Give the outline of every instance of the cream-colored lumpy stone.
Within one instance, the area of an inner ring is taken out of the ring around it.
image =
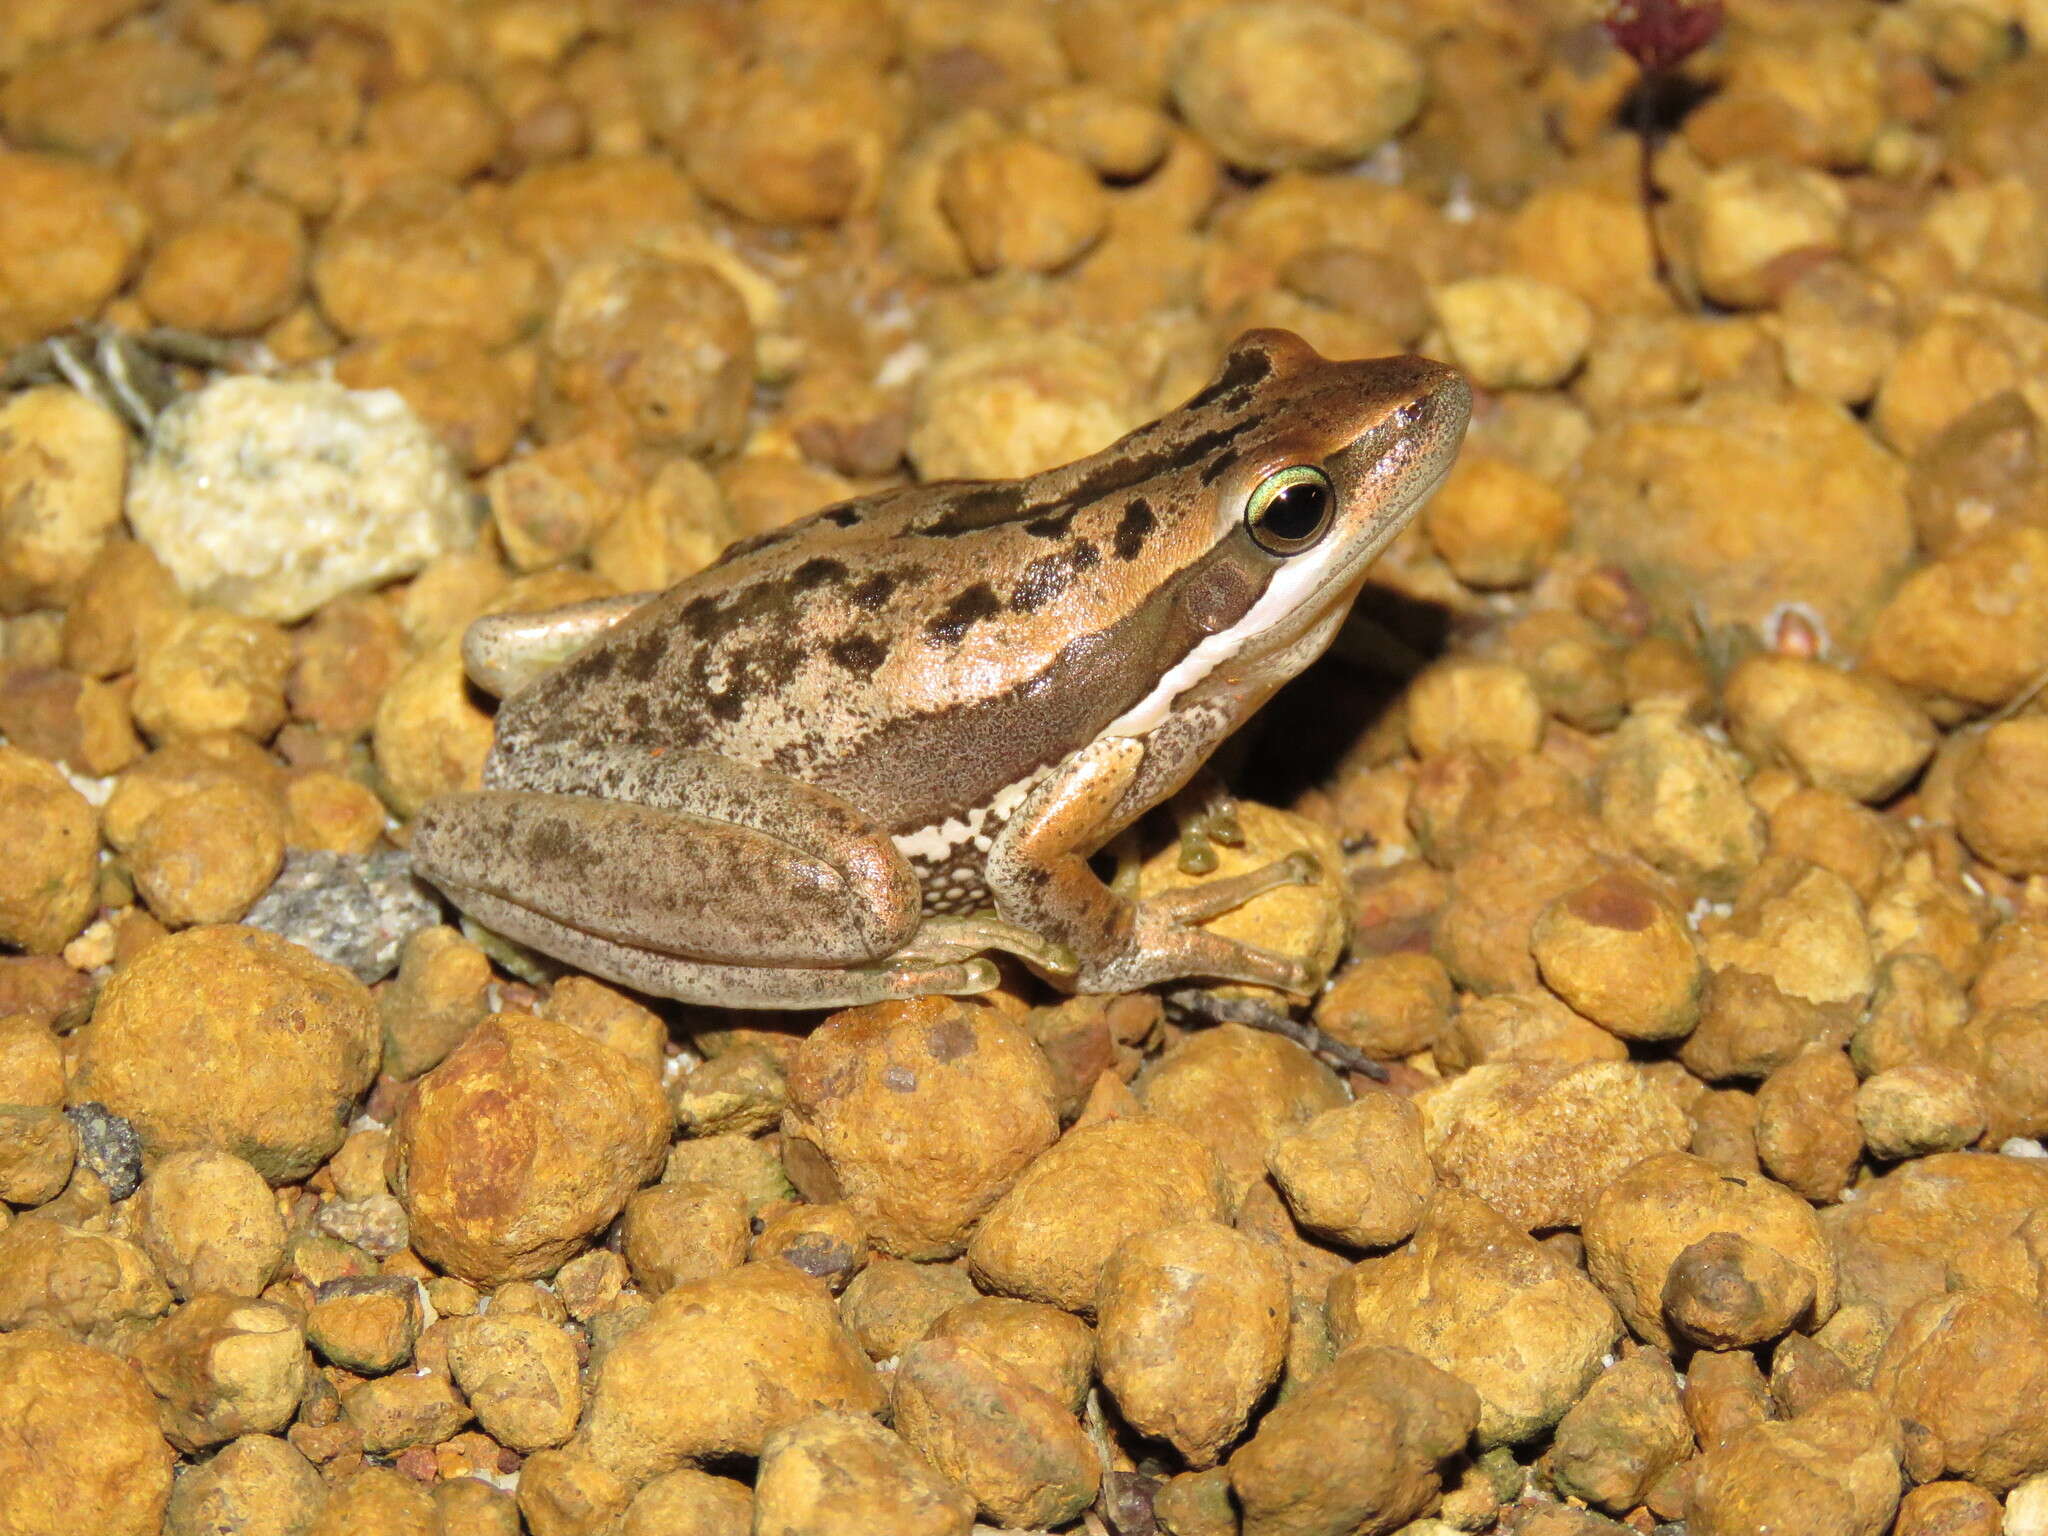
[[[302,618],[333,597],[417,572],[437,555],[472,544],[476,525],[471,500],[451,457],[394,391],[353,391],[322,381],[287,382],[242,376],[218,381],[178,402],[160,421],[151,449],[133,475],[126,511],[132,527],[189,596],[249,616],[289,622]]]

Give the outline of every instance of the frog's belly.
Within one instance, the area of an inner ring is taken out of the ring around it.
[[[981,853],[970,846],[943,864],[934,866],[916,858],[910,861],[921,882],[922,910],[927,915],[960,915],[993,905],[992,897],[983,877]]]
[[[894,835],[891,841],[910,863],[920,882],[926,915],[958,915],[993,904],[982,869],[997,836],[1032,791],[1053,771],[1045,768],[999,792],[988,806],[978,807],[936,825]]]

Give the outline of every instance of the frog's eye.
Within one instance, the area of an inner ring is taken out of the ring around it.
[[[1314,465],[1296,465],[1277,471],[1259,483],[1252,492],[1243,515],[1246,528],[1258,546],[1275,555],[1290,556],[1302,552],[1317,542],[1329,527],[1337,499],[1328,475]]]

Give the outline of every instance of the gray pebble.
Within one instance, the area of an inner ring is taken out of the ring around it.
[[[98,1176],[114,1200],[124,1200],[134,1193],[142,1178],[142,1142],[133,1124],[98,1102],[85,1102],[64,1110],[78,1134],[78,1161]]]
[[[279,877],[243,918],[244,924],[277,933],[352,971],[366,985],[385,978],[396,968],[402,945],[414,932],[440,922],[440,906],[429,890],[412,876],[409,854],[401,850],[383,850],[359,856],[322,851],[290,851]]]

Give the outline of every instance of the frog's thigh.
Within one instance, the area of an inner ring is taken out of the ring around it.
[[[592,599],[539,612],[489,615],[472,622],[463,636],[462,651],[466,673],[477,686],[496,697],[504,698],[564,661],[660,593],[643,592]]]
[[[592,974],[647,993],[694,1003],[739,1008],[840,1008],[884,1000],[932,994],[973,995],[997,985],[1000,973],[986,959],[819,968],[723,964],[689,959],[607,940],[489,894],[450,883],[449,891],[463,909],[490,928]]]
[[[820,967],[869,961],[899,950],[916,930],[921,905],[915,874],[878,828],[868,837],[848,837],[844,826],[824,827],[816,838],[804,839],[801,816],[783,807],[786,826],[770,830],[712,816],[589,795],[491,789],[430,802],[413,824],[415,867],[453,894],[480,893],[599,938],[667,954],[727,964]]]

